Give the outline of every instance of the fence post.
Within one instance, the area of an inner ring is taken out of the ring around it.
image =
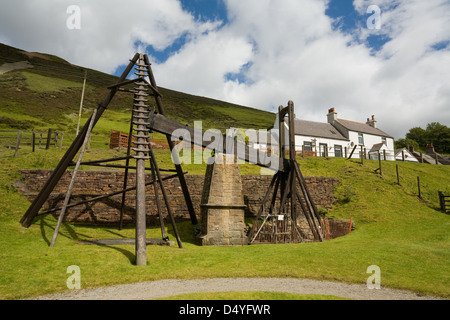
[[[382,173],[382,169],[381,156],[380,152],[378,152],[379,169],[380,176],[384,175]]]
[[[445,204],[445,200],[444,195],[442,191],[438,191],[440,206],[441,210],[444,212],[446,212]]]
[[[17,137],[15,150],[14,157],[16,157],[17,156],[20,145],[21,138],[22,136],[22,132],[20,131],[18,131]]]
[[[362,144],[361,146],[361,164],[364,164],[364,158],[365,154]]]
[[[55,132],[54,137],[54,143],[55,149],[57,146],[58,139],[59,133],[57,132]]]
[[[52,133],[52,129],[50,127],[48,130],[47,136],[46,149],[47,151],[50,147],[51,137]]]
[[[418,176],[417,175],[418,190],[419,198],[422,199],[421,194],[420,178],[419,176]]]
[[[31,142],[32,152],[35,152],[35,133],[33,130],[32,135]]]
[[[400,185],[400,179],[399,172],[398,163],[396,166],[397,181],[398,185]]]
[[[60,134],[59,147],[61,150],[62,146],[64,133],[61,132]]]

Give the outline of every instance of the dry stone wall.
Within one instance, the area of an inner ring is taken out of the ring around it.
[[[91,197],[110,193],[121,190],[123,186],[124,175],[123,171],[79,171],[77,176],[72,195],[71,203],[91,198]],[[117,223],[119,219],[122,194],[113,197],[85,204],[68,209],[65,221],[89,223]],[[246,217],[251,217],[257,214],[260,204],[271,181],[272,176],[263,176],[241,175]],[[315,177],[305,177],[311,196],[318,207],[330,207],[334,201],[333,190],[339,182],[338,178]],[[51,170],[21,170],[22,178],[15,183],[16,188],[32,201],[40,191],[51,174]],[[189,214],[185,204],[183,194],[178,179],[174,179],[163,181],[166,189],[171,207],[177,221],[189,220]],[[54,208],[62,205],[67,190],[73,173],[69,170],[64,175],[45,204],[44,209]],[[186,179],[196,213],[199,215],[204,179],[204,175],[185,175]],[[158,223],[157,210],[152,186],[148,186],[147,208],[148,224]],[[134,222],[135,204],[135,191],[129,191],[126,197],[125,205],[124,223]],[[128,180],[128,187],[135,187],[135,174],[130,172]],[[147,181],[152,181],[150,172],[147,176]],[[168,214],[163,205],[164,215]]]

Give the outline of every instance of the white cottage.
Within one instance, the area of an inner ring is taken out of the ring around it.
[[[406,148],[395,149],[395,157],[397,161],[403,161],[414,162],[418,163],[420,161]]]
[[[331,108],[328,113],[327,118],[327,123],[316,122],[296,119],[294,120],[295,142],[297,152],[303,152],[318,156],[339,157],[348,157],[354,149],[352,158],[360,158],[362,154],[361,151],[366,153],[366,157],[373,159],[377,159],[379,151],[382,155],[382,159],[395,161],[394,146],[394,138],[377,127],[377,122],[374,116],[365,123],[351,121],[338,118],[335,109]],[[278,117],[272,130],[274,135],[277,135],[278,129]],[[290,131],[287,121],[284,122],[286,132]],[[288,132],[286,135],[286,145],[288,145]]]

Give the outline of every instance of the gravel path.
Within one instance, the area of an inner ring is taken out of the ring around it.
[[[420,296],[415,293],[407,291],[384,288],[369,290],[366,285],[349,284],[303,279],[273,278],[216,278],[214,279],[184,280],[163,280],[113,286],[107,287],[76,290],[64,293],[43,296],[34,298],[40,300],[148,300],[189,293],[210,292],[249,291],[268,291],[301,294],[311,294],[332,295],[340,297],[361,300],[421,300],[438,299],[438,298],[426,296]]]

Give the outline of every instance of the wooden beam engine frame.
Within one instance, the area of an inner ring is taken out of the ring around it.
[[[298,205],[304,214],[315,241],[324,241],[321,218],[309,192],[307,185],[296,160],[295,139],[294,127],[295,129],[294,103],[290,100],[287,107],[280,106],[278,114],[280,157],[280,162],[284,170],[279,170],[273,177],[248,236],[249,244],[255,243],[304,242],[303,238],[297,224],[298,220]],[[286,159],[286,143],[285,120],[286,116],[288,117],[289,129],[288,143],[289,149],[289,159]],[[266,204],[270,198],[270,205]],[[276,204],[278,204],[278,210],[276,210]]]
[[[166,117],[162,101],[162,96],[158,90],[148,57],[144,54],[136,53],[116,83],[108,88],[109,92],[102,103],[100,103],[72,143],[49,178],[20,221],[23,227],[29,228],[36,216],[61,210],[50,246],[54,246],[66,209],[91,201],[95,201],[122,193],[122,203],[120,217],[120,229],[122,226],[125,194],[136,189],[136,265],[146,265],[146,252],[145,197],[145,186],[154,185],[155,197],[161,224],[163,240],[168,240],[164,227],[158,191],[158,185],[163,196],[179,247],[182,246],[163,184],[164,180],[178,177],[192,224],[198,223],[183,171],[176,152],[171,152],[174,158],[175,170],[159,169],[150,142],[149,135],[153,130],[166,135],[170,151],[175,147],[171,134],[178,129],[184,129],[191,134],[183,140],[207,148],[211,148],[211,141],[192,139],[199,134],[204,138],[204,131],[181,124]],[[130,136],[134,136],[136,140],[130,138],[126,157],[82,162],[82,158],[86,144],[93,129],[118,91],[126,91],[134,94],[133,112],[130,124]],[[310,196],[295,157],[295,139],[293,130],[289,131],[290,160],[285,159],[284,127],[281,123],[288,114],[291,129],[293,126],[293,104],[290,100],[288,107],[279,109],[281,151],[276,173],[273,178],[257,217],[258,221],[263,215],[265,204],[274,185],[276,196],[277,188],[281,190],[280,210],[286,210],[287,199],[291,198],[291,217],[296,218],[296,197],[300,202],[303,210],[309,218],[310,225],[317,239],[323,241],[320,229],[320,218]],[[73,204],[69,204],[71,192],[79,166],[83,164],[121,168],[126,169],[123,189],[107,195],[99,196]],[[62,207],[38,213],[68,168],[75,165],[75,167],[66,197]],[[235,150],[245,150],[245,152],[236,154],[237,158],[265,167],[270,167],[260,159],[267,156],[228,136],[223,136],[223,154],[226,153],[231,139]],[[127,187],[127,178],[129,169],[136,169],[136,186]],[[155,106],[151,110],[146,104],[148,96],[154,96]],[[153,181],[145,182],[145,170],[151,170]],[[131,80],[126,79],[134,67],[138,78]],[[106,164],[118,160],[126,160],[126,166]],[[172,175],[162,178],[159,171],[176,172]],[[121,88],[134,83],[136,87],[132,90]],[[136,167],[130,166],[129,162],[132,158],[136,159]],[[257,235],[256,222],[250,234]],[[297,178],[300,183],[301,196],[296,187]],[[145,163],[149,159],[150,167],[146,168]],[[271,213],[275,202],[274,196],[272,200]],[[72,161],[79,152],[77,162]],[[251,158],[255,153],[258,159]],[[248,242],[250,243],[255,240],[256,236]],[[131,150],[135,151],[135,155],[131,155]]]

